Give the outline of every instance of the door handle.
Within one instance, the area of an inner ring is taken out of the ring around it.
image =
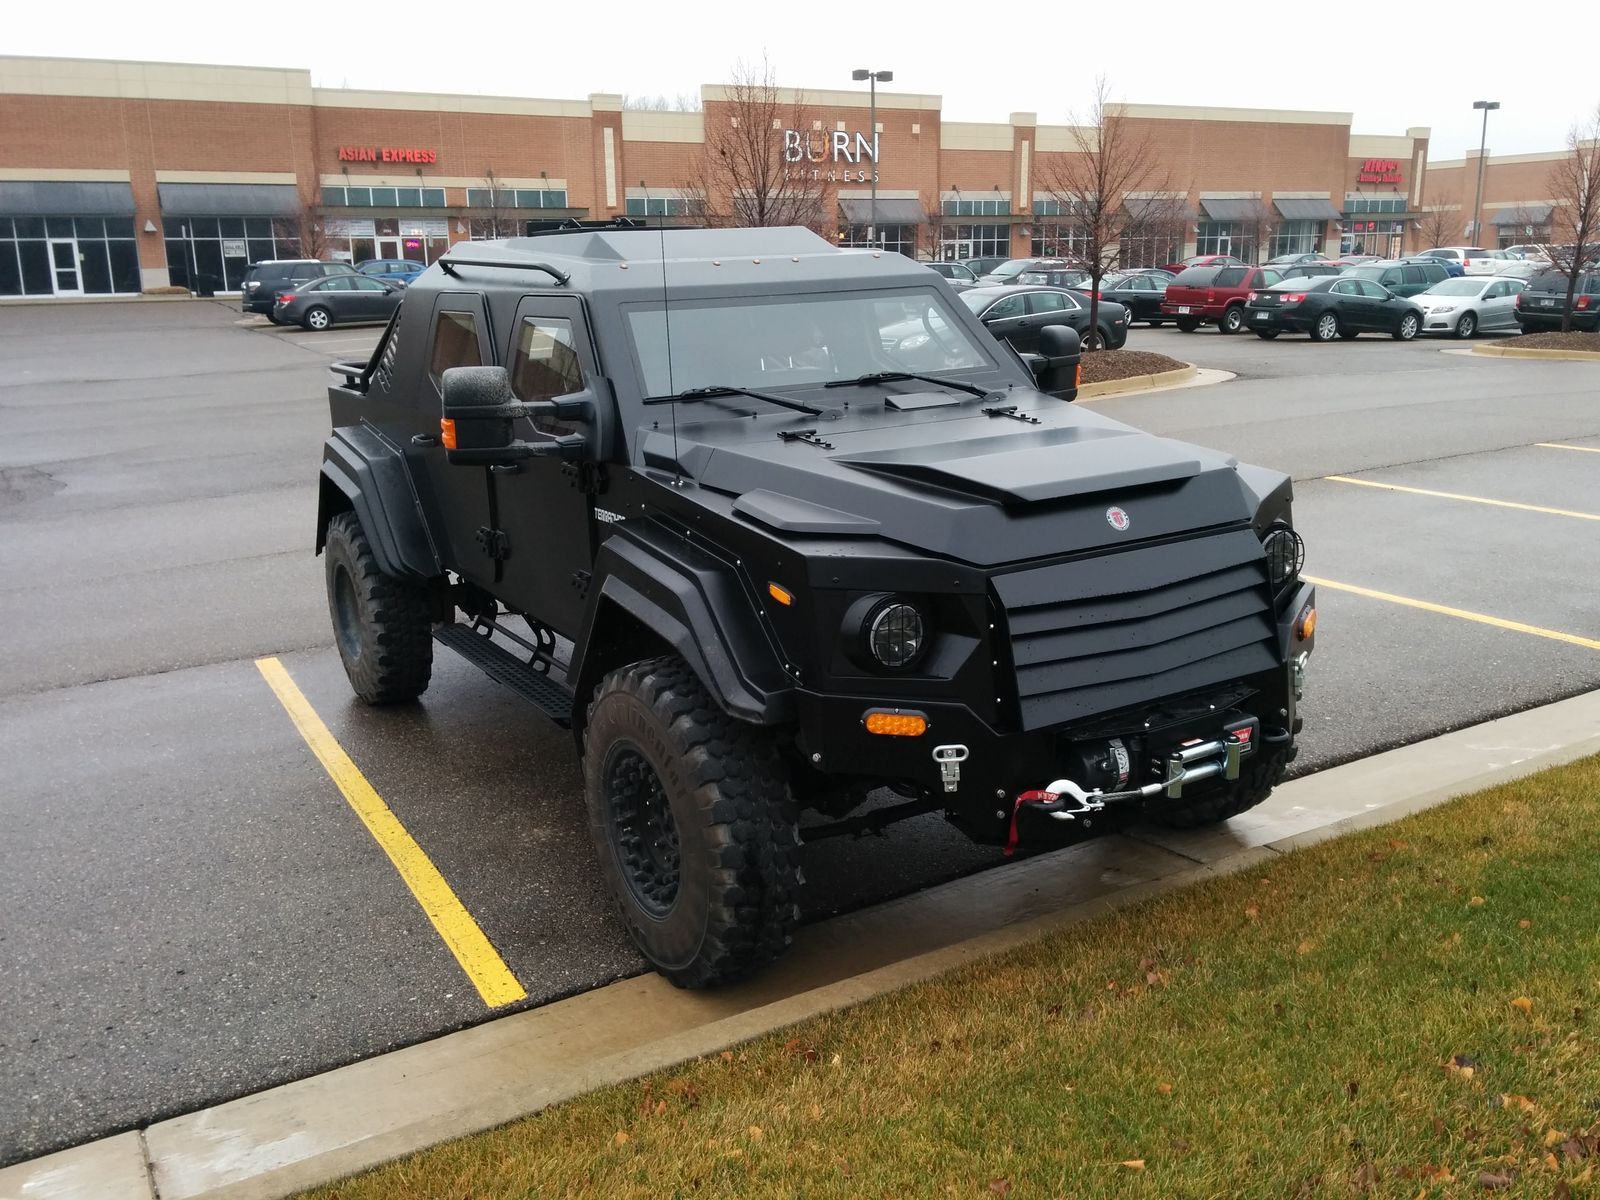
[[[436,436],[429,434],[414,434],[410,440],[412,445],[423,447],[428,447],[437,446],[439,442]]]

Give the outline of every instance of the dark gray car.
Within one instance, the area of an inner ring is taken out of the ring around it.
[[[401,302],[405,289],[399,284],[358,274],[348,274],[313,280],[278,294],[272,313],[273,318],[280,323],[297,323],[311,330],[324,330],[336,323],[387,321]]]
[[[1009,286],[980,286],[961,292],[961,299],[994,335],[1008,342],[1021,354],[1038,351],[1041,331],[1047,326],[1060,325],[1071,327],[1087,342],[1090,314],[1090,299],[1082,293],[1063,288],[1013,285]],[[1118,349],[1126,342],[1128,331],[1128,312],[1122,304],[1101,300],[1098,314],[1099,341],[1103,348]]]

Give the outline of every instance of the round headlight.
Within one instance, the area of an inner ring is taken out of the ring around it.
[[[877,606],[869,616],[867,624],[867,644],[874,658],[884,666],[893,669],[903,668],[915,661],[923,649],[925,634],[923,618],[916,607],[903,601],[892,600]]]
[[[1266,554],[1271,584],[1275,590],[1281,588],[1298,576],[1304,562],[1304,545],[1300,535],[1290,528],[1280,525],[1273,528],[1263,540],[1263,547]]]

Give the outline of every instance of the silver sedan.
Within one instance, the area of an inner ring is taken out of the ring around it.
[[[1444,334],[1466,339],[1481,331],[1516,331],[1515,297],[1527,287],[1527,281],[1519,278],[1470,275],[1442,280],[1412,299],[1424,312],[1423,333]]]

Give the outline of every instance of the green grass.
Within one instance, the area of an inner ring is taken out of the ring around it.
[[[948,976],[644,1080],[608,1088],[485,1135],[460,1140],[311,1194],[327,1200],[605,1196],[1187,1197],[1468,1196],[1509,1178],[1496,1195],[1547,1197],[1600,1195],[1600,935],[1600,759],[1590,759],[1125,910]]]

